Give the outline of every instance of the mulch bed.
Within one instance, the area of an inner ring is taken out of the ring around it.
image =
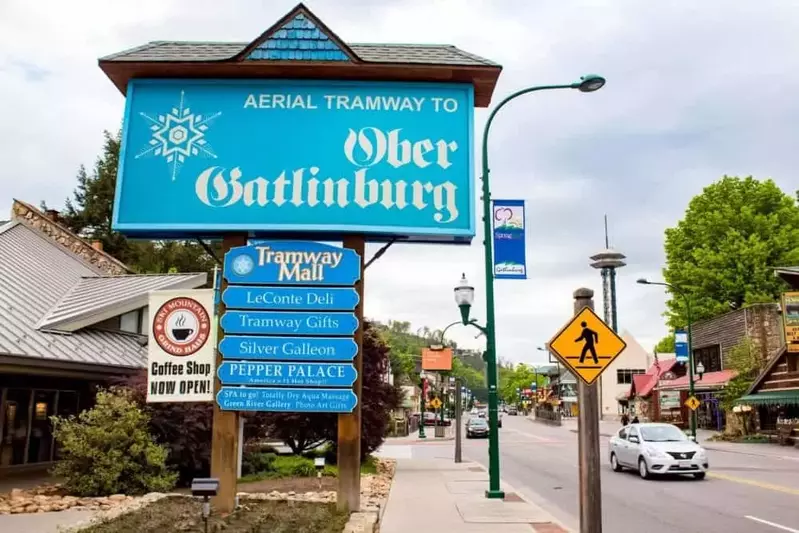
[[[243,533],[341,533],[349,518],[348,513],[337,511],[335,504],[327,504],[285,501],[244,501],[241,508],[226,516],[212,515],[209,520],[208,532]],[[199,500],[182,497],[168,497],[160,500],[139,510],[123,515],[106,523],[96,525],[83,531],[83,533],[140,533],[147,532],[170,533],[201,533],[205,532],[201,512],[202,507]]]
[[[338,482],[338,478],[328,477],[322,477],[322,488],[319,490],[319,482],[318,478],[307,477],[303,478],[289,478],[269,479],[252,482],[239,482],[236,489],[240,492],[257,493],[268,493],[272,491],[287,492],[293,491],[299,493],[325,491],[333,491],[337,490]]]

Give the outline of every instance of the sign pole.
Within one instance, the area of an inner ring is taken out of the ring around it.
[[[578,403],[580,407],[578,421],[579,475],[580,533],[602,533],[602,526],[601,479],[600,474],[599,411],[598,393],[596,383],[589,385],[578,379]],[[594,309],[593,290],[585,288],[580,288],[574,292],[574,312],[576,316],[586,307]]]
[[[211,501],[218,512],[229,513],[235,509],[237,488],[238,441],[239,435],[238,419],[240,414],[236,411],[223,411],[217,401],[213,401],[213,408],[211,466],[211,476],[219,480],[219,492]],[[227,253],[231,248],[239,246],[246,246],[248,237],[244,234],[233,234],[224,236],[222,243],[222,250],[223,254]],[[217,317],[221,317],[225,313],[226,306],[220,297],[217,310]],[[218,393],[222,385],[220,379],[214,374],[214,395]],[[217,334],[217,342],[220,343],[224,337],[224,331],[220,319]],[[221,354],[217,347],[216,356],[216,363],[217,369],[223,362]],[[223,293],[228,284],[223,275],[219,291]]]
[[[455,385],[455,452],[454,463],[462,463],[462,383],[460,378],[456,378]]]
[[[353,391],[356,397],[356,405],[351,413],[343,413],[338,415],[338,435],[337,460],[339,473],[337,499],[338,508],[356,512],[360,511],[360,480],[362,385],[363,358],[364,316],[364,274],[365,241],[363,236],[348,236],[343,239],[343,247],[355,251],[360,257],[360,278],[355,284],[355,289],[359,297],[359,301],[354,311],[358,323],[358,327],[354,335],[354,339],[357,345],[357,352],[353,362],[357,376],[353,386]]]

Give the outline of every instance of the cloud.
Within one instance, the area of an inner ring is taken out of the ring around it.
[[[648,349],[666,332],[663,321],[665,294],[657,288],[636,286],[638,276],[661,277],[663,232],[680,218],[690,198],[724,173],[773,177],[786,192],[798,189],[795,125],[799,118],[799,55],[799,4],[770,0],[757,3],[683,0],[653,5],[632,0],[549,2],[471,0],[467,10],[461,0],[312,0],[307,4],[342,38],[351,42],[448,42],[504,65],[493,103],[516,89],[533,84],[568,83],[591,71],[608,77],[607,88],[589,95],[570,90],[538,92],[512,102],[496,116],[489,143],[492,193],[495,197],[527,200],[529,280],[495,282],[499,355],[515,361],[546,360],[535,348],[548,340],[571,314],[571,293],[581,285],[595,289],[597,310],[602,308],[600,274],[589,266],[589,256],[604,247],[602,216],[609,214],[612,244],[629,256],[618,276],[619,320]],[[0,182],[4,190],[3,207],[8,208],[12,197],[59,206],[71,192],[79,164],[92,164],[102,144],[102,131],[120,128],[124,99],[97,66],[96,58],[153,40],[205,40],[249,42],[295,5],[295,0],[241,0],[234,8],[214,0],[110,2],[87,0],[76,2],[5,0],[0,7]],[[416,327],[440,328],[459,318],[451,291],[464,271],[478,290],[473,315],[485,319],[481,233],[470,247],[395,245],[367,271],[367,314],[378,319],[411,320]],[[478,346],[485,341],[464,328],[452,327],[452,337],[465,345]],[[477,110],[475,123],[480,132],[488,111]]]

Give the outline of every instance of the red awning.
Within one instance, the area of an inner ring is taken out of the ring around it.
[[[660,379],[664,374],[672,370],[677,363],[676,359],[669,359],[654,363],[645,374],[633,376],[633,382],[627,397],[639,396],[644,397],[649,395]]]
[[[733,370],[724,370],[720,371],[705,373],[700,381],[698,376],[694,376],[695,380],[694,385],[694,389],[716,389],[724,387],[727,383],[737,375],[737,372]],[[687,375],[671,381],[661,382],[660,389],[667,390],[685,390],[689,388],[689,376]]]

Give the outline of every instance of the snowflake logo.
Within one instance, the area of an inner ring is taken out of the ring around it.
[[[254,268],[254,261],[250,256],[246,255],[240,255],[233,260],[232,264],[232,268],[235,273],[240,276],[245,276],[251,273]]]
[[[208,116],[200,114],[193,114],[188,106],[185,96],[185,92],[181,90],[179,105],[172,108],[168,114],[159,114],[155,116],[142,112],[141,116],[150,123],[151,138],[146,148],[136,155],[136,159],[149,156],[157,156],[165,158],[171,169],[172,181],[176,180],[181,166],[189,157],[198,156],[217,158],[205,136],[208,129],[213,120],[220,116],[221,112],[214,113]]]

